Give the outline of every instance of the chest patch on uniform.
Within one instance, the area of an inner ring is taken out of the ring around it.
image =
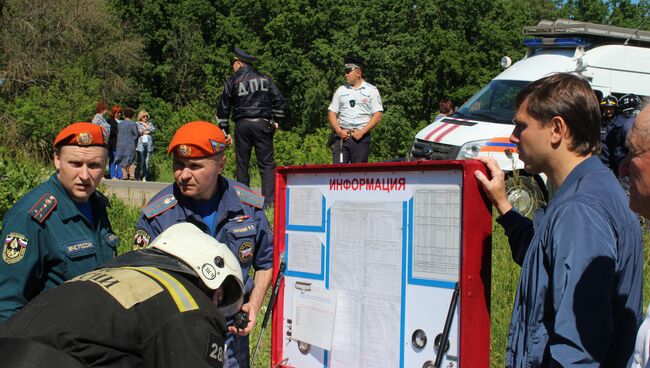
[[[37,222],[42,223],[52,212],[56,207],[58,203],[56,198],[51,194],[45,193],[34,205],[29,211],[30,214]]]
[[[91,241],[87,240],[82,240],[84,241],[79,241],[74,243],[65,245],[64,248],[66,253],[69,257],[74,258],[91,254],[95,254],[96,250],[95,244]]]
[[[145,248],[149,245],[151,236],[144,230],[140,229],[136,231],[134,238],[133,246],[133,250],[139,250]]]
[[[236,236],[247,235],[251,235],[255,233],[255,225],[253,224],[249,224],[247,225],[238,227],[234,227],[230,229],[230,232],[234,234]]]
[[[2,257],[5,263],[9,264],[13,264],[18,262],[23,259],[28,244],[28,240],[26,236],[18,233],[9,233],[4,242]]]
[[[254,251],[254,247],[251,241],[246,241],[241,244],[241,245],[238,252],[239,254],[239,258],[241,263],[247,263],[251,261],[253,257]]]
[[[143,214],[149,219],[150,219],[160,214],[173,207],[177,204],[177,200],[173,194],[169,194],[149,204],[143,208]]]
[[[163,291],[162,287],[152,279],[134,270],[122,268],[116,268],[112,269],[100,269],[79,276],[72,279],[68,282],[84,281],[91,282],[99,286],[106,292],[112,296],[116,301],[126,309],[128,309],[137,304],[145,301]]]

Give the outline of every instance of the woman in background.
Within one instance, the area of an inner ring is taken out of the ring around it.
[[[146,179],[148,175],[149,163],[150,156],[153,152],[153,142],[151,134],[155,129],[154,124],[150,121],[150,117],[147,111],[143,110],[138,113],[137,122],[138,131],[140,135],[136,146],[137,164],[135,176],[137,180],[147,181]]]
[[[122,173],[120,165],[115,163],[116,149],[117,145],[117,141],[118,127],[119,123],[122,118],[122,110],[121,106],[117,105],[113,105],[111,111],[110,116],[107,121],[110,127],[109,134],[109,173],[111,179],[122,179]]]
[[[101,127],[106,138],[108,138],[110,133],[110,127],[104,116],[108,110],[107,105],[104,101],[99,101],[96,106],[96,113],[93,118],[92,123],[100,126]]]

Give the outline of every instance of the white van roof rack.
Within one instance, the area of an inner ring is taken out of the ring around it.
[[[627,40],[634,41],[650,45],[650,31],[645,31],[632,29],[577,21],[566,19],[558,19],[554,21],[542,20],[535,26],[525,26],[523,29],[523,34],[528,36],[555,37],[568,37],[581,35],[586,36],[594,36],[603,39],[609,39],[609,41],[618,40]]]

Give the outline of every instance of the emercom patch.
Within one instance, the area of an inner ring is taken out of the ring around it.
[[[9,233],[5,239],[3,248],[2,257],[5,263],[9,264],[13,264],[18,262],[23,259],[28,244],[28,240],[26,236],[22,234],[16,233]]]

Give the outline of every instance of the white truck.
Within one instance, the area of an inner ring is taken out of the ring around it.
[[[528,50],[524,58],[513,65],[508,57],[501,59],[501,65],[506,69],[466,102],[454,113],[431,123],[416,135],[409,154],[409,160],[429,159],[434,160],[465,159],[480,156],[493,156],[508,176],[507,186],[508,196],[512,204],[524,214],[530,214],[548,198],[544,177],[530,175],[523,170],[523,164],[518,157],[516,145],[508,141],[513,130],[514,98],[521,89],[531,82],[554,73],[563,72],[574,73],[586,79],[597,93],[606,96],[611,94],[619,97],[624,94],[633,93],[642,98],[650,96],[650,32],[560,19],[556,21],[542,21],[536,26],[524,27],[524,35],[531,36],[523,41]]]

